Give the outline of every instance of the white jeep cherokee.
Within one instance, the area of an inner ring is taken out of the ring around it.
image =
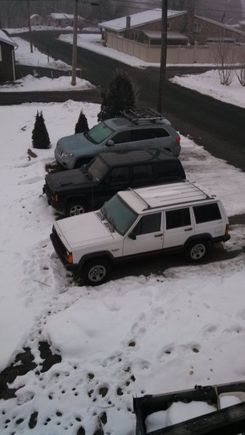
[[[60,258],[67,268],[72,270],[88,284],[97,285],[105,281],[114,263],[164,251],[183,251],[188,259],[194,262],[198,262],[204,259],[213,243],[229,240],[228,227],[228,219],[221,202],[208,194],[192,183],[184,181],[176,183],[119,192],[99,210],[60,220],[54,224],[51,236],[52,243]]]

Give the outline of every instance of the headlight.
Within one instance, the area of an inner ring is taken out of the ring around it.
[[[73,157],[73,153],[63,152],[61,154],[61,158],[66,158],[64,159],[71,158]]]

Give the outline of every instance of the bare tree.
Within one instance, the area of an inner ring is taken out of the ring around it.
[[[238,80],[242,87],[243,86],[244,88],[245,84],[245,63],[242,63],[240,67],[235,73]]]
[[[215,62],[218,68],[218,72],[221,85],[229,86],[231,84],[233,75],[230,66],[234,61],[234,45],[235,44],[226,42],[226,41],[224,37],[220,37],[220,38],[216,45],[216,48],[214,56],[215,56]]]

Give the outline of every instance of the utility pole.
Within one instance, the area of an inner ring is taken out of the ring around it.
[[[73,40],[72,59],[72,76],[71,85],[74,86],[76,85],[76,79],[77,59],[77,37],[78,17],[78,0],[74,0],[74,7],[73,26]]]
[[[158,93],[158,97],[157,110],[161,113],[163,109],[163,99],[166,81],[166,73],[167,51],[167,26],[168,0],[162,0],[162,5],[161,28],[161,46],[160,65],[159,84]]]
[[[28,21],[29,35],[30,45],[30,49],[31,53],[33,53],[33,49],[32,32],[31,25],[30,8],[30,0],[27,0],[27,7]]]
[[[188,0],[187,5],[187,25],[189,41],[192,46],[194,43],[194,24],[195,6],[195,0]]]

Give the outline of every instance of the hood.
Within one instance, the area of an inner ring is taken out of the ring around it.
[[[83,153],[87,149],[89,154],[90,151],[91,153],[91,147],[97,146],[84,137],[84,133],[79,133],[73,135],[64,137],[58,140],[57,145],[57,150],[60,152],[71,152],[75,155],[80,152],[82,148],[83,149]]]
[[[56,173],[48,174],[45,179],[49,187],[53,192],[58,192],[56,191],[67,189],[78,186],[81,187],[89,187],[95,184],[93,180],[88,178],[85,173],[82,172],[81,169],[73,169],[71,170],[61,171]]]
[[[83,248],[91,244],[97,246],[101,243],[105,244],[107,242],[111,242],[114,238],[113,234],[106,225],[100,219],[95,212],[91,212],[59,220],[54,225],[57,232],[59,236],[63,242],[68,248],[71,252],[78,247]]]

